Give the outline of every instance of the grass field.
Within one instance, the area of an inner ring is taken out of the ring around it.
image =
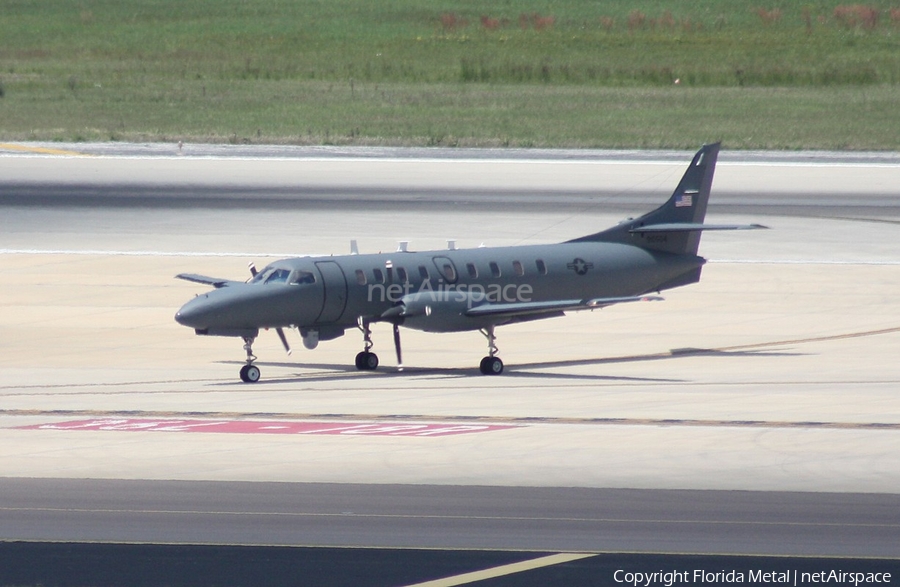
[[[770,1],[764,5],[750,0],[645,1],[635,0],[530,2],[459,0],[441,2],[334,0],[157,0],[128,3],[110,0],[5,0],[0,23],[0,140],[146,140],[490,146],[651,147],[690,147],[719,138],[732,148],[900,149],[900,4]]]

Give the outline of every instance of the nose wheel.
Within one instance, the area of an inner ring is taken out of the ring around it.
[[[240,370],[240,379],[246,383],[254,383],[259,381],[261,374],[260,369],[253,364],[257,357],[252,352],[252,344],[255,339],[250,337],[244,337],[244,347],[243,347],[247,354],[246,363]]]
[[[500,375],[503,371],[503,363],[501,359],[495,355],[499,350],[495,343],[496,338],[494,334],[494,326],[492,325],[480,331],[487,339],[490,354],[482,359],[480,365],[480,372],[485,375]]]

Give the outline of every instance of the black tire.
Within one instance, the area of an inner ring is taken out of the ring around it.
[[[375,370],[379,364],[379,360],[376,354],[371,352],[364,351],[357,354],[355,361],[356,368],[362,370]]]
[[[483,375],[500,375],[503,371],[503,362],[497,357],[493,357],[487,356],[482,359],[480,365],[480,370]]]
[[[252,383],[259,381],[261,374],[260,369],[254,365],[248,365],[246,368],[245,378],[246,376],[245,382]]]

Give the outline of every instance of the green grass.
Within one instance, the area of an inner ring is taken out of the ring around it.
[[[159,0],[130,3],[108,0],[5,1],[0,24],[0,140],[159,140],[321,143],[624,147],[687,147],[718,138],[733,148],[805,148],[900,149],[900,11],[883,1],[865,5],[879,9],[877,23],[836,11],[839,2],[700,0],[692,2],[626,0],[534,2],[448,0],[444,2],[317,0]]]

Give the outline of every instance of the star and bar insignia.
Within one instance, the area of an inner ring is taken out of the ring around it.
[[[581,275],[585,275],[588,271],[588,270],[593,268],[595,264],[586,261],[580,258],[575,258],[572,262],[567,264],[567,268],[575,271],[576,274]]]

